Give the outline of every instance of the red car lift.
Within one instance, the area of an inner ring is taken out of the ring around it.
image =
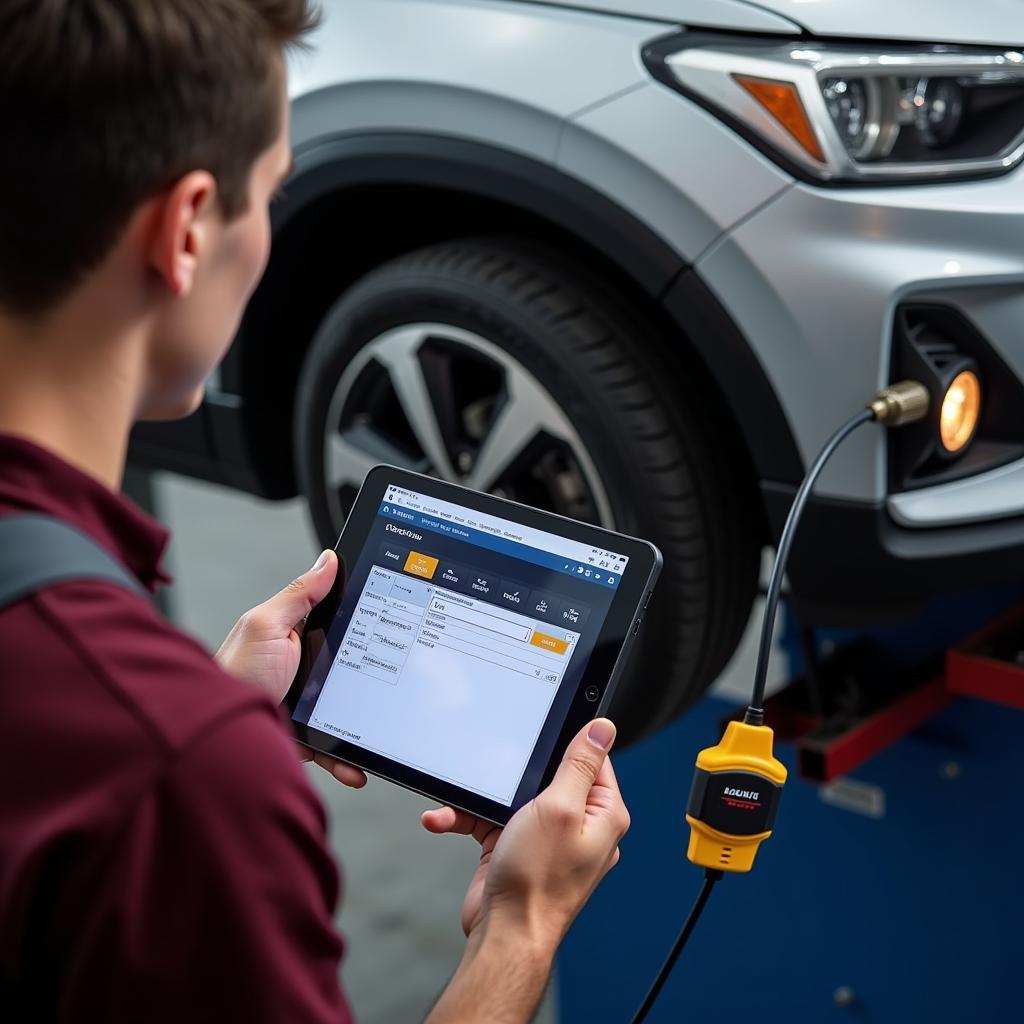
[[[798,774],[812,781],[826,782],[849,773],[873,756],[915,730],[959,697],[971,697],[1024,709],[1024,605],[1020,605],[940,657],[910,671],[885,668],[885,657],[872,641],[857,640],[818,662],[809,658],[810,670],[770,698],[765,705],[765,722],[774,728],[778,740],[791,742],[796,750]]]

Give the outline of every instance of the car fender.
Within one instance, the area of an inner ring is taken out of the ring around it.
[[[498,147],[422,134],[375,133],[322,140],[296,152],[296,171],[287,187],[288,200],[274,213],[274,233],[286,233],[290,222],[322,199],[350,189],[408,184],[493,199],[544,219],[599,252],[665,310],[708,368],[745,440],[760,480],[798,482],[803,468],[784,413],[750,345],[684,258],[651,228],[603,194],[553,166]],[[238,368],[247,335],[244,327],[239,344],[232,348],[222,374],[228,385],[243,378]]]

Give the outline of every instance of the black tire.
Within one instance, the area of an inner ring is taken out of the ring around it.
[[[663,552],[665,564],[657,592],[646,615],[641,642],[612,709],[625,742],[660,727],[695,701],[725,666],[746,626],[756,589],[763,532],[747,463],[709,397],[705,379],[671,348],[683,342],[658,334],[638,307],[620,299],[606,281],[566,264],[552,253],[511,240],[475,239],[441,244],[406,255],[376,269],[342,295],[324,319],[312,343],[300,378],[295,427],[297,472],[321,540],[333,543],[337,530],[325,497],[324,440],[329,403],[342,372],[363,346],[392,327],[415,322],[437,322],[472,331],[499,346],[538,378],[568,417],[585,444],[609,495],[617,529],[652,540]]]

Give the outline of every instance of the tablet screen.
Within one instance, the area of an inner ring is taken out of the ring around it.
[[[629,557],[391,484],[385,490],[329,632],[292,715],[298,722],[508,807],[517,805],[516,793],[535,791],[629,561]]]

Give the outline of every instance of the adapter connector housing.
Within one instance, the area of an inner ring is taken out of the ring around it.
[[[690,861],[703,867],[732,872],[745,872],[751,869],[760,843],[771,835],[782,789],[788,775],[787,768],[773,756],[773,732],[769,727],[731,721],[720,743],[699,753],[686,816],[692,830],[687,855]]]
[[[928,413],[931,403],[931,396],[927,388],[919,382],[907,380],[890,385],[879,392],[869,406],[877,422],[889,427],[898,427],[922,420]]]

